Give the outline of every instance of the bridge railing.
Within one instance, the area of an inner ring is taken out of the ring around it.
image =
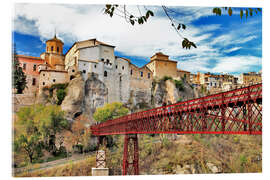
[[[140,112],[138,112],[107,121],[103,123],[91,126],[91,128],[93,135],[126,134],[143,133],[206,133],[213,134],[211,133],[219,134],[223,133],[236,134],[261,134],[262,126],[262,84],[257,84],[251,86],[211,95],[174,104],[155,108]]]

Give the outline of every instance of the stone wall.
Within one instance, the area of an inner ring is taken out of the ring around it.
[[[33,94],[13,94],[12,98],[13,112],[18,112],[21,107],[24,107],[33,105],[35,102],[35,95]]]

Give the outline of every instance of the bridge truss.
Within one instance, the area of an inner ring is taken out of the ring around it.
[[[124,175],[128,173],[128,169],[133,168],[133,174],[139,174],[138,163],[138,147],[137,134],[158,134],[162,133],[195,134],[239,134],[262,135],[262,83],[226,92],[216,94],[161,107],[156,108],[145,111],[133,113],[116,119],[109,120],[103,123],[91,126],[92,134],[98,136],[121,134],[125,134],[126,135],[124,147],[123,170]],[[129,157],[133,157],[133,161],[128,162]],[[128,146],[133,143],[133,150]],[[133,154],[128,152],[133,151]]]

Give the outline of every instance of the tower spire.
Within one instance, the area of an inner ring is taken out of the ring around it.
[[[55,29],[54,37],[56,40],[56,27]]]

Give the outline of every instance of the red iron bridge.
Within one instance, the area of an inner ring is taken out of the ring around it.
[[[116,119],[109,120],[103,123],[91,126],[91,130],[93,135],[101,137],[108,135],[124,134],[125,136],[123,160],[123,175],[130,174],[139,174],[139,166],[138,139],[137,134],[159,134],[163,133],[168,134],[174,133],[181,134],[237,134],[262,135],[262,83],[250,86],[203,97],[156,108],[140,112],[133,113]]]

